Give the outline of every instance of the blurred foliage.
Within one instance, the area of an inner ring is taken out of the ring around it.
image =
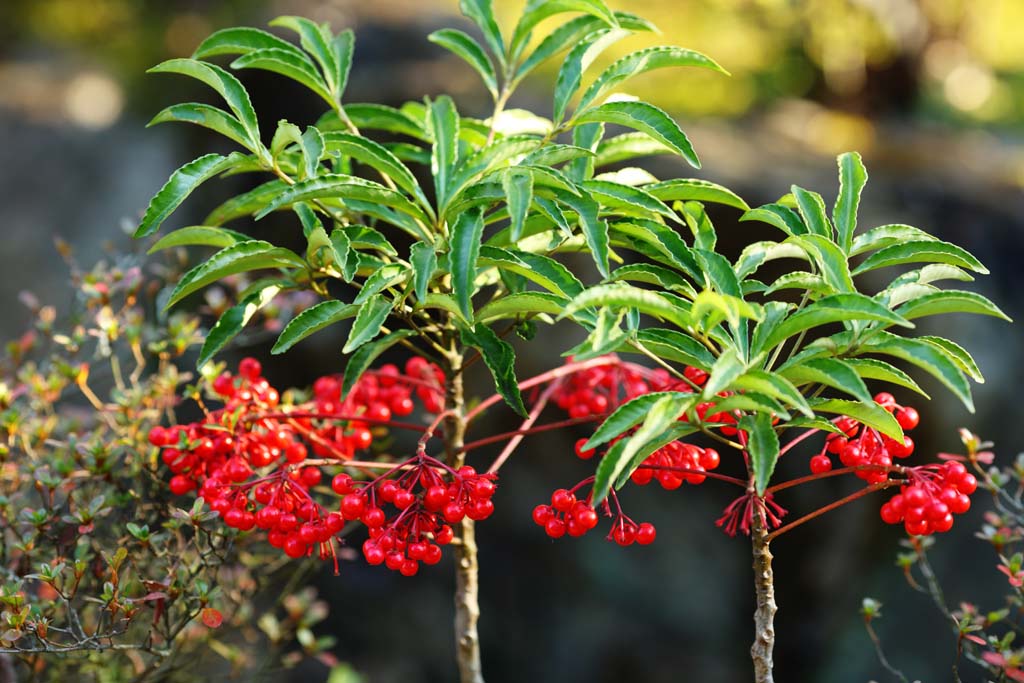
[[[1006,125],[1024,119],[1024,45],[1019,28],[1024,22],[1024,2],[1017,0],[722,0],[632,0],[619,6],[652,19],[661,28],[664,40],[712,54],[734,74],[728,81],[703,73],[650,74],[634,90],[644,99],[656,91],[661,104],[690,115],[740,116],[781,98],[806,97],[853,114],[869,117],[899,111],[957,123]],[[300,0],[157,3],[134,0],[7,0],[0,9],[0,29],[9,59],[37,47],[85,54],[131,90],[149,65],[167,57],[186,56],[209,31],[233,23],[262,23],[263,16],[278,12],[304,14],[336,23],[433,21],[457,10],[457,1],[358,3],[353,0]],[[655,36],[626,41],[603,55],[605,63],[659,38]],[[519,13],[519,1],[498,2],[499,19],[509,19]],[[541,24],[534,36],[541,37],[547,25]]]

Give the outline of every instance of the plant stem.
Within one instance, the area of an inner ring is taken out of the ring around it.
[[[773,557],[769,549],[770,540],[764,515],[762,509],[756,509],[753,516],[753,526],[751,532],[756,608],[754,613],[755,639],[750,651],[755,673],[755,683],[774,683],[773,672],[773,652],[775,639],[774,620],[777,609],[774,592],[774,582],[772,566]],[[758,505],[763,506],[763,502],[758,498]]]
[[[456,545],[455,608],[455,644],[460,683],[483,683],[480,652],[480,645],[477,624],[480,612],[478,598],[478,561],[474,522],[466,516],[459,525],[458,536],[460,542]],[[464,440],[467,422],[462,372],[463,354],[452,340],[448,359],[448,380],[446,390],[446,406],[449,417],[445,420],[444,443],[446,458],[449,465],[457,469],[465,463]]]

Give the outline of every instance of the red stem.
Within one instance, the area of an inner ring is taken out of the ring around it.
[[[538,426],[534,426],[527,429],[519,429],[495,435],[470,442],[457,452],[468,452],[484,446],[510,439],[520,435],[529,435],[563,428],[580,424],[602,420],[607,417],[608,413],[578,418],[573,418]]]
[[[780,451],[779,456],[784,455],[795,446],[822,430],[815,428],[807,431],[803,434],[795,438],[785,445]]]
[[[902,466],[863,465],[852,467],[845,467],[818,474],[813,474],[791,480],[769,487],[765,493],[776,493],[783,490],[806,483],[841,475],[863,471],[882,471],[905,474],[907,469]]]
[[[768,543],[776,537],[824,514],[874,492],[902,484],[902,480],[888,480],[867,487],[834,502],[820,508],[790,523],[783,526],[768,534],[766,539]]]
[[[294,412],[286,412],[264,413],[257,415],[247,415],[242,419],[246,421],[256,421],[264,419],[329,419],[354,422],[358,422],[420,432],[427,432],[428,428],[422,425],[411,423],[388,420],[373,419],[363,415],[339,414],[325,413],[306,411],[296,411]]]

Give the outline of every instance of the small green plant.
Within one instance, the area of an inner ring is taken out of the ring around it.
[[[354,35],[292,16],[271,23],[298,36],[299,45],[255,28],[225,28],[199,44],[192,58],[167,61],[152,71],[197,78],[220,94],[228,109],[193,103],[169,106],[153,122],[182,121],[209,127],[241,146],[239,153],[205,155],[179,168],[153,199],[137,231],[152,236],[197,186],[218,175],[255,174],[262,183],[214,209],[201,224],[169,232],[153,248],[218,247],[180,279],[165,299],[168,307],[209,285],[240,273],[261,273],[207,333],[198,364],[205,365],[264,307],[289,291],[312,291],[322,299],[285,325],[272,352],[283,353],[321,329],[349,320],[344,373],[326,369],[312,396],[283,401],[252,359],[207,387],[225,403],[194,423],[150,433],[172,471],[174,493],[198,493],[232,528],[266,530],[269,542],[291,556],[335,557],[335,544],[358,520],[370,530],[362,549],[367,561],[410,575],[440,559],[440,547],[453,542],[456,559],[456,654],[462,683],[480,682],[475,524],[493,511],[496,477],[522,439],[550,429],[600,423],[576,454],[597,461],[593,474],[533,511],[549,537],[587,533],[603,514],[613,519],[609,538],[621,545],[653,542],[656,530],[625,515],[617,490],[655,480],[667,490],[712,479],[738,489],[718,524],[751,537],[757,599],[752,657],[757,682],[772,681],[775,606],[770,541],[829,510],[882,489],[900,488],[881,513],[916,537],[949,530],[977,483],[961,466],[896,464],[912,454],[917,411],[867,387],[869,381],[925,393],[897,363],[928,372],[972,410],[969,379],[981,376],[968,352],[944,337],[903,335],[922,317],[956,311],[1006,317],[978,293],[938,288],[943,280],[968,281],[986,268],[966,251],[905,224],[860,230],[856,216],[868,174],[856,152],[839,156],[839,191],[830,213],[821,194],[798,187],[775,203],[753,209],[726,187],[688,177],[659,180],[627,163],[652,154],[671,155],[699,168],[697,155],[678,123],[655,105],[621,94],[629,79],[656,68],[692,67],[727,73],[707,56],[670,45],[639,50],[594,73],[593,63],[609,44],[654,27],[634,14],[612,11],[600,0],[529,0],[512,31],[501,31],[486,0],[462,0],[461,9],[483,38],[446,28],[429,36],[472,66],[494,101],[487,119],[464,117],[446,94],[395,107],[347,101],[345,88],[354,54]],[[266,69],[303,84],[327,106],[323,117],[307,126],[282,120],[266,138],[245,89],[232,72],[210,61],[226,55],[231,70]],[[552,370],[527,380],[516,376],[514,346],[529,343],[539,324],[563,325],[585,341],[552,350]],[[866,486],[786,524],[779,500],[792,487],[844,474]],[[517,88],[536,67],[560,59],[549,117],[509,107]],[[749,240],[739,254],[722,254],[705,204],[733,207]],[[226,227],[282,211],[294,213],[295,234],[275,245]],[[516,431],[466,441],[480,414],[503,401],[525,421]],[[414,455],[397,459],[380,455],[374,427],[411,428],[422,434]],[[475,403],[463,393],[464,376],[483,361],[493,378],[496,395]],[[815,434],[825,438],[807,476],[781,457]],[[468,463],[478,447],[501,442],[507,446],[483,473]],[[414,354],[402,374],[395,366],[370,367],[394,346]],[[430,426],[392,419],[414,411],[416,394]],[[867,279],[903,266],[886,287],[870,289]],[[568,419],[541,423],[549,402],[568,412]],[[540,23],[572,16],[541,37]],[[301,230],[304,249],[289,249]],[[555,354],[572,358],[556,368]]]

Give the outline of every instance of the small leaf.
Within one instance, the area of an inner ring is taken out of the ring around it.
[[[397,330],[375,340],[364,344],[351,355],[345,369],[343,380],[342,395],[348,395],[368,367],[386,350],[403,339],[416,335],[413,330]]]
[[[372,297],[360,305],[347,340],[341,352],[348,354],[374,338],[380,333],[383,324],[392,310],[393,302],[384,297]]]
[[[670,179],[643,188],[653,196],[663,201],[673,201],[671,200],[710,202],[731,206],[745,211],[749,209],[747,203],[740,197],[727,188],[712,182],[698,179]]]
[[[835,399],[812,399],[810,403],[815,411],[848,416],[864,424],[877,430],[895,440],[902,441],[904,437],[902,430],[893,415],[874,402],[868,403]]]
[[[246,149],[252,149],[252,143],[246,130],[238,120],[223,110],[209,105],[197,103],[184,103],[170,106],[161,111],[148,123],[146,127],[165,122],[184,122],[196,124],[218,132],[239,144]]]
[[[553,121],[562,122],[571,98],[579,88],[583,74],[600,54],[616,42],[630,35],[630,31],[622,29],[601,28],[586,36],[571,49],[562,62],[556,81],[554,94]]]
[[[463,343],[479,350],[493,377],[496,389],[510,407],[518,414],[525,418],[528,414],[523,402],[514,370],[515,355],[513,347],[502,339],[488,326],[478,323],[474,328],[464,327],[460,330]]]
[[[977,259],[965,250],[955,245],[931,239],[906,241],[882,248],[871,255],[852,271],[856,275],[880,268],[914,262],[945,263],[983,274],[990,272]]]
[[[808,229],[797,213],[788,207],[778,203],[766,205],[746,211],[740,219],[741,222],[748,221],[759,221],[773,226],[781,230],[789,236],[808,234]]]
[[[942,352],[926,341],[901,337],[883,331],[878,333],[860,347],[863,353],[878,353],[900,358],[921,368],[933,375],[956,395],[970,412],[974,413],[974,408],[969,385],[960,368]]]
[[[642,102],[620,102],[606,103],[588,110],[574,119],[577,123],[598,122],[617,124],[643,132],[669,147],[696,168],[700,168],[700,163],[689,140],[676,122],[663,111],[652,105]]]
[[[169,308],[186,296],[205,286],[230,275],[259,269],[278,268],[305,268],[305,262],[293,252],[259,240],[249,240],[232,245],[219,251],[207,260],[188,271],[181,279],[170,295],[165,307]]]
[[[386,147],[364,137],[346,133],[331,132],[324,135],[325,148],[329,152],[339,152],[371,167],[390,179],[403,190],[417,199],[424,208],[429,207],[429,203],[412,172],[390,151]]]
[[[482,78],[487,89],[494,99],[498,97],[497,79],[494,67],[487,55],[482,48],[473,38],[461,31],[453,29],[442,29],[429,34],[428,40],[449,50],[471,66]]]
[[[288,350],[300,341],[316,332],[342,320],[349,318],[355,315],[359,307],[354,305],[335,300],[321,302],[302,311],[285,326],[271,350],[271,354],[279,354]]]
[[[520,238],[533,196],[533,176],[529,171],[513,167],[506,172],[502,174],[502,185],[506,195],[510,219],[511,240],[516,243]]]
[[[609,306],[616,308],[633,308],[644,314],[672,322],[682,328],[688,327],[691,321],[688,308],[673,300],[668,294],[642,289],[622,283],[612,283],[604,285],[598,285],[587,289],[573,299],[563,312],[560,318],[571,316],[583,309]]]
[[[473,312],[472,297],[475,291],[475,281],[484,225],[481,211],[468,211],[459,215],[451,232],[450,270],[452,275],[452,289],[464,318],[469,321],[473,320]]]
[[[753,353],[769,350],[790,337],[804,330],[819,326],[846,320],[874,320],[905,327],[913,327],[913,323],[908,322],[869,297],[859,294],[846,293],[833,295],[822,299],[794,313],[776,326],[759,347],[752,349]]]
[[[858,358],[848,358],[843,361],[855,370],[861,378],[883,381],[898,385],[912,390],[926,398],[930,398],[909,375],[888,363],[876,359]]]
[[[493,267],[505,269],[527,278],[554,293],[570,298],[575,297],[583,291],[583,285],[564,265],[544,255],[484,245],[480,248],[479,265],[483,267]]]
[[[198,186],[210,178],[230,168],[240,161],[244,157],[234,153],[226,157],[216,154],[208,154],[186,164],[174,172],[168,181],[152,199],[140,224],[134,234],[135,238],[146,237],[156,232],[164,221]]]
[[[429,284],[437,264],[436,254],[433,246],[424,242],[415,242],[410,249],[410,262],[413,268],[414,276],[414,290],[418,301],[424,301],[427,295]]]
[[[985,379],[973,358],[965,349],[951,340],[936,336],[927,335],[916,338],[930,344],[941,351],[967,375],[977,383],[984,383]]]
[[[499,27],[494,17],[491,0],[460,0],[459,4],[461,13],[475,23],[482,31],[485,39],[494,54],[504,63],[505,48]]]
[[[855,292],[847,258],[840,248],[830,238],[815,234],[809,234],[792,237],[788,241],[799,245],[804,248],[810,258],[818,265],[823,279],[836,292]]]
[[[767,488],[779,457],[780,448],[778,435],[773,428],[771,414],[760,412],[755,415],[743,417],[740,421],[739,428],[747,431],[749,437],[747,445],[747,452],[750,457],[751,467],[753,471],[756,491],[759,496],[763,496]]]
[[[520,292],[506,295],[495,299],[484,306],[476,313],[476,319],[481,322],[507,318],[516,318],[532,314],[541,313],[556,315],[562,312],[569,300],[559,295],[543,292]]]
[[[557,14],[569,12],[581,12],[599,18],[608,26],[615,27],[618,23],[616,17],[601,0],[528,0],[515,28],[508,49],[508,54],[511,58],[510,62],[515,63],[519,58],[529,39],[531,32],[536,25],[548,18]]]
[[[431,170],[434,179],[438,206],[443,207],[447,205],[452,184],[451,179],[454,173],[458,159],[459,117],[453,101],[447,96],[441,96],[429,104],[430,129],[434,140],[432,149]]]
[[[839,156],[837,160],[839,168],[839,191],[833,211],[833,220],[837,233],[837,241],[840,247],[846,252],[850,250],[857,224],[857,214],[861,193],[867,181],[868,177],[860,153],[850,152]]]
[[[646,416],[650,413],[654,405],[666,397],[674,397],[678,399],[692,398],[692,394],[681,392],[651,392],[631,399],[622,404],[611,413],[600,425],[584,445],[584,450],[591,450],[611,441],[643,421]]]
[[[725,350],[710,369],[707,381],[703,388],[702,397],[705,401],[711,399],[721,392],[729,388],[735,380],[746,372],[746,365],[733,347]]]
[[[232,69],[257,69],[279,74],[297,82],[309,89],[330,105],[334,105],[335,101],[330,92],[330,88],[316,68],[312,61],[303,53],[296,51],[270,48],[250,52],[234,60],[230,65]]]
[[[325,26],[321,26],[306,18],[293,16],[280,16],[269,22],[270,26],[287,28],[298,34],[303,49],[310,53],[319,65],[329,89],[336,97],[340,97],[341,77],[341,66],[337,59],[337,55],[331,44],[332,37]]]
[[[269,304],[282,288],[278,283],[260,289],[247,297],[221,315],[217,322],[206,336],[197,361],[197,368],[201,368],[231,341],[248,323],[259,310]]]
[[[855,237],[849,250],[850,256],[899,244],[910,241],[939,241],[934,237],[926,232],[915,227],[903,224],[890,224],[874,228]]]
[[[872,395],[856,370],[843,360],[830,358],[806,360],[795,364],[785,366],[779,370],[779,375],[798,384],[807,383],[819,383],[837,389],[855,397],[862,402],[870,404],[873,400]]]
[[[799,211],[811,235],[817,235],[829,240],[833,240],[833,229],[826,214],[825,203],[821,196],[817,193],[805,190],[793,184],[791,190]]]
[[[150,254],[170,248],[185,246],[210,246],[223,248],[250,239],[245,234],[222,228],[210,226],[191,226],[176,230],[166,235],[156,242],[146,253]]]
[[[192,55],[193,59],[202,59],[212,56],[227,54],[246,54],[254,51],[273,48],[288,51],[301,58],[306,56],[299,49],[292,44],[268,32],[258,29],[246,27],[236,27],[219,30],[212,34],[199,45]]]
[[[1000,318],[1008,322],[1012,322],[1010,318],[986,297],[973,292],[957,290],[943,290],[934,293],[921,296],[910,301],[897,308],[895,312],[908,320],[921,317],[945,313],[966,313],[986,315]]]
[[[708,372],[714,364],[715,359],[707,348],[697,340],[677,330],[654,328],[645,328],[637,332],[637,340],[660,357],[700,368]]]

